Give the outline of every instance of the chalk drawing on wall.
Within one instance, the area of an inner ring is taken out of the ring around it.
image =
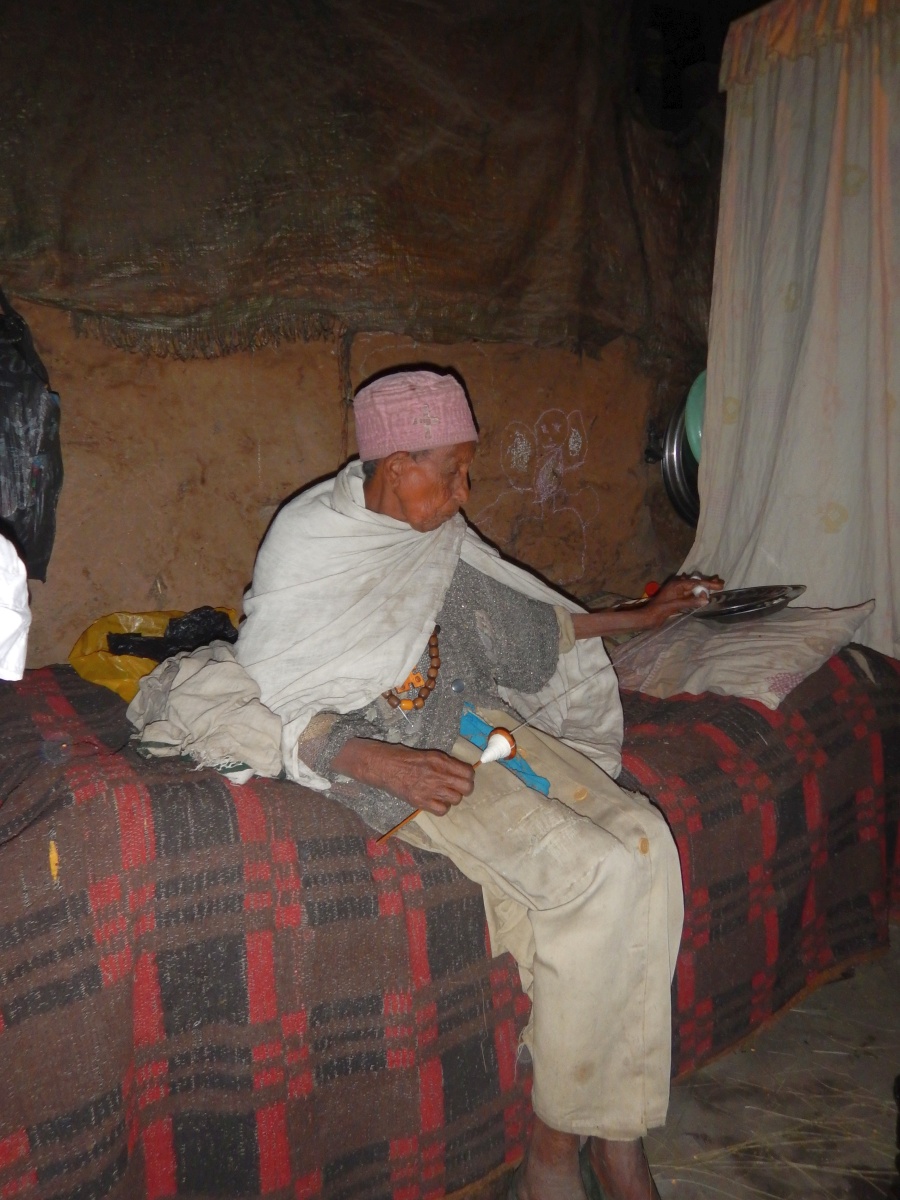
[[[595,487],[581,482],[577,476],[587,457],[588,439],[581,412],[549,409],[531,425],[512,420],[502,431],[500,452],[501,464],[507,485],[495,500],[472,516],[481,531],[508,552],[562,584],[578,581],[585,573],[588,525],[599,515],[600,499]]]

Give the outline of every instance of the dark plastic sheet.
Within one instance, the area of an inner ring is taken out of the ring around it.
[[[290,337],[328,336],[361,330],[393,331],[437,341],[478,339],[567,346],[595,353],[609,338],[628,332],[662,358],[705,344],[719,138],[701,123],[674,140],[631,113],[629,6],[618,1],[406,0],[232,1],[224,5],[72,0],[64,4],[22,6],[0,33],[0,157],[0,280],[17,295],[64,306],[119,346],[181,355],[216,354]]]
[[[15,544],[25,564],[28,577],[44,581],[55,538],[56,508],[63,478],[63,466],[59,432],[60,422],[59,398],[49,387],[46,369],[34,349],[28,326],[0,291],[0,531]]]

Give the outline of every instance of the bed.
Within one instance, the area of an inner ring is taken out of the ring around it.
[[[241,787],[181,760],[142,760],[131,747],[122,701],[63,667],[52,667],[0,687],[0,1195],[96,1200],[102,1197],[267,1196],[297,1200],[425,1200],[453,1194],[493,1197],[522,1153],[530,1116],[528,1062],[516,1045],[529,1008],[511,958],[491,956],[479,892],[445,860],[392,841],[380,847],[353,813],[292,783],[257,779]],[[674,1071],[682,1076],[723,1053],[810,989],[886,948],[891,907],[900,908],[900,663],[851,645],[800,684],[774,712],[755,702],[706,694],[661,700],[625,692],[624,784],[652,796],[670,819],[682,862],[688,917],[674,987]]]

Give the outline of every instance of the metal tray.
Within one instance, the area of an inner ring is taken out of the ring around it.
[[[727,622],[732,622],[761,616],[779,611],[805,592],[806,585],[771,585],[767,586],[725,590],[711,593],[708,605],[693,611],[691,615],[697,618]]]

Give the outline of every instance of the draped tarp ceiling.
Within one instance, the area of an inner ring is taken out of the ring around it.
[[[216,353],[291,336],[323,336],[342,330],[388,330],[439,341],[476,338],[597,349],[620,332],[635,334],[648,350],[675,356],[705,341],[717,170],[715,133],[698,125],[677,143],[630,113],[629,8],[622,0],[378,0],[232,0],[186,4],[173,0],[62,0],[21,6],[0,31],[0,283],[18,296],[61,305],[119,345],[178,354]]]

